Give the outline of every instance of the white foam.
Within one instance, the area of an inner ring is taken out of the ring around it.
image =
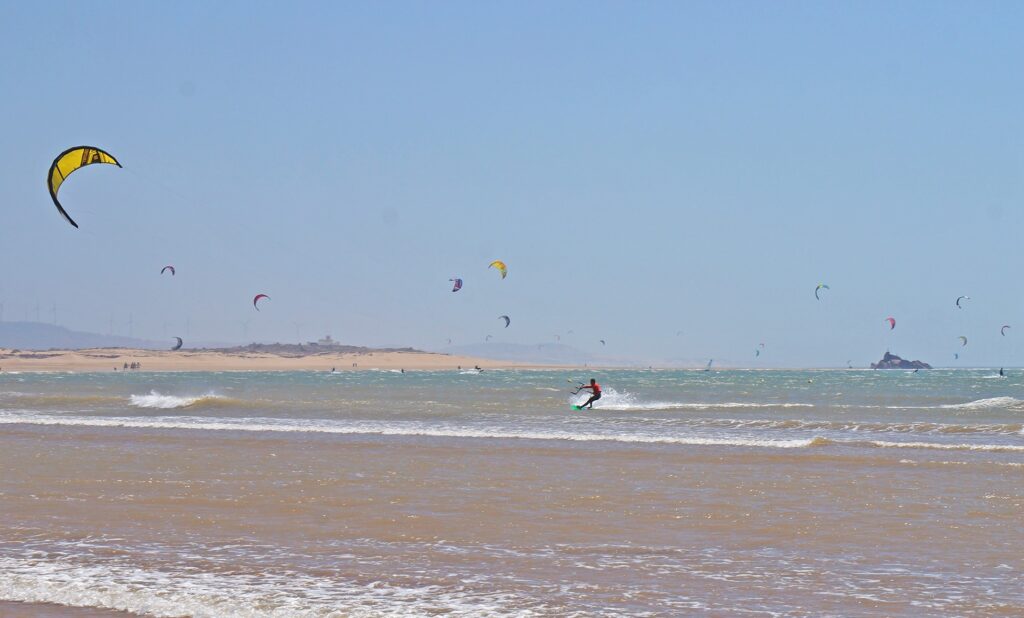
[[[582,442],[613,442],[646,444],[728,446],[780,448],[800,448],[815,445],[820,438],[779,440],[659,435],[638,433],[628,434],[577,433],[565,431],[529,431],[494,429],[477,429],[463,426],[447,427],[430,426],[418,423],[391,423],[320,421],[298,422],[266,418],[216,419],[204,417],[162,417],[147,419],[116,417],[99,418],[95,417],[55,416],[8,412],[0,415],[0,424],[27,424],[32,425],[153,429],[301,433],[324,433],[328,434],[493,439],[515,439]]]
[[[981,410],[1003,408],[1024,409],[1024,401],[1008,396],[986,398],[959,404],[950,404],[931,406],[887,406],[887,409],[935,409],[958,410]]]
[[[870,441],[866,443],[876,447],[887,448],[907,448],[926,449],[949,450],[961,450],[995,452],[1024,452],[1024,445],[972,444],[958,444],[926,442],[904,442],[882,441]]]
[[[200,396],[193,396],[189,397],[183,396],[165,395],[161,394],[154,390],[147,395],[130,395],[130,401],[133,406],[141,408],[164,409],[173,409],[187,407],[204,400],[216,399],[220,397],[212,393]]]
[[[594,403],[594,409],[617,411],[646,411],[680,409],[708,410],[715,409],[746,409],[769,408],[814,408],[814,404],[789,402],[774,403],[764,402],[682,402],[660,401],[647,402],[639,401],[633,394],[626,392],[620,393],[611,388],[603,390],[601,399]],[[579,405],[586,401],[588,397],[584,391],[572,401],[573,405]]]
[[[940,406],[944,409],[955,409],[972,410],[998,408],[1005,408],[1016,407],[1024,405],[1024,401],[1007,396],[999,397],[981,399],[961,404],[955,404]]]
[[[431,584],[399,586],[380,581],[330,580],[293,572],[265,572],[258,575],[190,572],[186,569],[173,572],[140,568],[107,560],[97,565],[68,560],[1,558],[0,563],[0,599],[30,603],[47,603],[78,607],[104,608],[163,618],[190,616],[197,618],[283,618],[297,616],[325,618],[343,615],[356,617],[418,615],[431,615],[440,612],[453,616],[508,615],[517,613],[513,608],[523,601],[510,592],[470,590],[464,587],[447,588]]]

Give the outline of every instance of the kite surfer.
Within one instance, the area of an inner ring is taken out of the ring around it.
[[[589,385],[581,385],[577,391],[584,390],[590,390],[592,394],[587,401],[577,406],[577,409],[582,409],[584,408],[593,409],[593,403],[602,397],[602,393],[600,385],[596,381],[595,379],[591,378]]]

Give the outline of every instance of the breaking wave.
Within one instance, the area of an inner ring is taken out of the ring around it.
[[[219,407],[231,405],[251,405],[253,402],[229,398],[210,393],[199,396],[183,396],[165,395],[153,390],[147,395],[130,395],[130,405],[140,408],[161,409],[196,408],[203,407]]]
[[[787,402],[772,403],[768,402],[681,402],[659,401],[648,402],[640,401],[633,394],[626,392],[621,393],[609,388],[603,391],[601,399],[594,403],[594,409],[617,411],[647,411],[681,409],[703,410],[722,409],[792,408],[814,408],[814,404]],[[578,396],[572,400],[577,405],[587,400],[585,397]]]
[[[0,424],[16,424],[144,429],[300,433],[456,438],[547,440],[554,441],[634,443],[641,444],[689,445],[783,448],[799,448],[822,444],[822,438],[791,439],[760,439],[745,437],[707,437],[663,435],[642,433],[579,433],[567,431],[527,431],[504,429],[478,429],[462,426],[446,427],[428,426],[417,423],[391,423],[312,421],[304,422],[288,421],[269,418],[221,419],[203,417],[161,417],[146,419],[115,417],[102,418],[86,417],[62,417],[8,412],[0,415]]]

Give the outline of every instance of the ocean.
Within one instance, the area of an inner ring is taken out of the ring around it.
[[[272,616],[1020,616],[1024,611],[1024,371],[999,378],[993,370],[921,371],[532,371],[377,372],[0,374],[0,600],[118,610],[149,616],[245,617]],[[592,377],[604,385],[605,395],[592,411],[571,410],[573,384]]]

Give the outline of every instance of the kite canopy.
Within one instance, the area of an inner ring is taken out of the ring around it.
[[[183,342],[182,338],[178,337],[174,337],[175,340],[176,338],[176,343],[171,349],[171,351],[175,351],[179,350],[183,346]]]
[[[606,346],[606,341],[602,339],[598,341],[604,346],[605,344]]]
[[[894,329],[896,324],[896,320],[892,317],[888,317],[887,319],[886,317],[886,322],[888,322],[890,326],[890,330]]]
[[[967,337],[963,336],[958,337],[958,338],[961,342],[962,347],[967,345],[968,340]]]
[[[460,278],[455,278],[453,279],[449,279],[449,281],[454,283],[453,287],[452,292],[457,292],[462,288],[463,284],[463,280]]]
[[[271,298],[267,295],[262,293],[256,295],[253,300],[253,305],[256,310],[259,311],[258,305],[257,304],[259,300],[264,299],[264,298],[269,300]]]
[[[829,290],[831,288],[826,284],[821,283],[817,285],[814,293],[817,300],[820,300],[819,291],[823,289]]]
[[[963,300],[970,300],[970,296],[959,296],[956,300],[955,304],[958,309],[962,309],[961,302]]]
[[[1000,330],[1002,336],[1005,336],[1006,332],[1006,330],[1011,328],[1011,326],[1009,325],[1003,325]]]
[[[490,340],[492,337],[492,335],[486,335],[485,340],[485,342]]]
[[[506,278],[507,274],[507,266],[502,260],[496,260],[489,264],[489,268],[496,268],[501,274],[502,279]]]
[[[62,206],[58,199],[58,192],[63,183],[71,173],[85,166],[98,163],[110,164],[122,167],[120,163],[113,156],[101,149],[90,146],[80,146],[67,149],[55,158],[50,167],[48,174],[47,183],[51,197],[60,214],[76,229],[80,226],[71,218]]]
[[[510,324],[510,320],[509,316],[505,315],[501,315],[498,319],[506,321],[505,322],[505,328],[508,328]]]
[[[170,265],[166,265],[168,266],[163,267],[160,272],[161,276],[164,272],[170,270],[172,276],[176,275],[176,271],[174,266]]]

